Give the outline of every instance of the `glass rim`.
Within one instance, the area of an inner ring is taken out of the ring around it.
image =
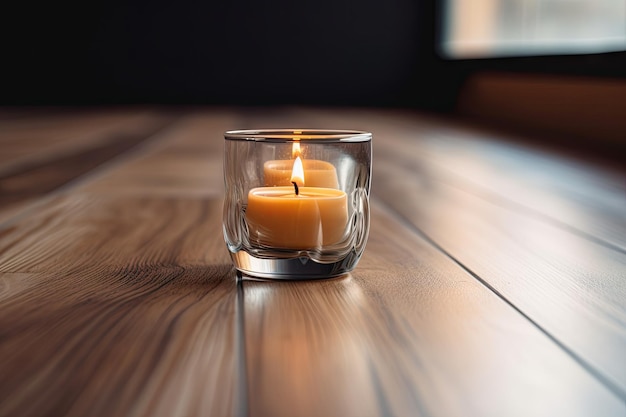
[[[264,142],[277,142],[288,143],[300,141],[300,140],[312,142],[317,141],[328,143],[329,142],[366,142],[371,141],[372,136],[371,132],[356,130],[318,129],[299,129],[295,128],[291,129],[283,128],[285,129],[265,129],[233,130],[227,131],[223,134],[226,140],[234,140]]]

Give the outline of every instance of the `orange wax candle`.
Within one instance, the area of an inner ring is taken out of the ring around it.
[[[302,161],[304,170],[306,173],[306,185],[312,187],[339,188],[336,170],[332,164],[325,161],[317,160],[305,160]],[[264,184],[269,187],[289,185],[291,182],[292,169],[294,162],[293,160],[271,160],[264,163]]]
[[[251,241],[275,248],[308,249],[339,243],[343,239],[348,220],[347,201],[346,193],[336,189],[313,187],[299,187],[299,195],[295,195],[294,186],[279,186],[255,188],[249,191],[246,215]]]

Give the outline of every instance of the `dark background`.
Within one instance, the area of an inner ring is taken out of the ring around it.
[[[413,107],[437,111],[451,111],[465,79],[474,72],[489,69],[509,71],[621,77],[625,75],[624,52],[594,55],[461,60],[445,60],[437,54],[437,45],[442,3],[431,0],[342,0],[290,1],[156,2],[144,0],[79,2],[25,2],[3,7],[2,26],[1,105],[162,103],[167,104],[302,104],[392,106]]]

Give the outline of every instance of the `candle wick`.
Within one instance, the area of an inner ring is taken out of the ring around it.
[[[298,195],[299,195],[299,189],[297,183],[294,181],[292,181],[292,183],[294,186],[295,190],[295,194]]]

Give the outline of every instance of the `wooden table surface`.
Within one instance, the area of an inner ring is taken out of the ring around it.
[[[626,187],[624,171],[515,142],[501,134],[413,112],[367,109],[268,108],[109,108],[105,109],[13,108],[0,110],[0,416],[626,416]],[[232,128],[311,127],[360,129],[373,132],[372,220],[368,244],[359,265],[350,275],[328,281],[272,282],[237,279],[222,237],[223,132]]]

